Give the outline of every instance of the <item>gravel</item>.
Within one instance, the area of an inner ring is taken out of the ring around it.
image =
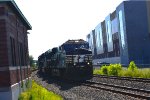
[[[112,79],[104,78],[100,77],[102,78],[94,77],[91,79],[94,81],[106,83],[111,84],[120,85],[129,87],[141,89],[150,90],[150,82],[142,82],[138,81],[140,82],[136,81],[124,80]]]
[[[40,76],[38,76],[37,71],[31,73],[33,74],[31,75],[33,80],[34,80],[39,84],[46,88],[50,91],[52,91],[57,94],[61,95],[64,99],[65,100],[141,100],[141,99],[119,94],[110,92],[108,91],[96,89],[86,86],[79,85],[75,85],[66,83],[59,81],[54,80],[49,78],[49,77],[44,76],[44,78]],[[94,80],[96,80],[95,78]]]

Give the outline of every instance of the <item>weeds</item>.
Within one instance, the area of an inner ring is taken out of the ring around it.
[[[50,92],[44,88],[40,86],[33,81],[32,82],[32,88],[30,89],[25,92],[24,92],[20,95],[18,100],[63,100],[60,96],[55,94],[52,92]]]
[[[135,61],[131,61],[127,69],[123,69],[121,65],[122,64],[111,64],[108,66],[103,66],[99,69],[101,70],[96,69],[94,70],[94,74],[108,75],[112,76],[110,75],[121,76],[133,77],[146,78],[150,78],[150,69],[149,68],[145,69],[139,69],[134,62]]]

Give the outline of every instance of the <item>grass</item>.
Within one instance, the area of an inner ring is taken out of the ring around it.
[[[138,69],[135,71],[128,70],[126,69],[122,69],[118,74],[118,76],[122,77],[121,76],[123,77],[124,76],[131,77],[144,78],[150,78],[150,69],[146,68],[148,69]],[[109,75],[107,74],[103,74],[100,69],[94,69],[93,74],[105,75]]]
[[[145,78],[150,78],[150,68],[144,68],[140,69],[136,66],[134,62],[132,61],[129,65],[127,69],[123,68],[120,64],[111,64],[107,66],[103,66],[99,69],[94,69],[93,74],[97,74],[104,75],[112,76],[113,75],[122,77],[127,76],[125,77],[130,77]]]
[[[33,81],[32,82],[32,88],[27,90],[26,92],[21,93],[21,95],[20,95],[18,100],[63,100],[63,98],[61,96],[57,95],[52,92],[50,92],[46,89],[39,85]]]
[[[100,69],[94,69],[93,72],[93,74],[101,74]]]
[[[146,68],[148,69],[138,69],[134,71],[129,70],[125,70],[125,69],[120,71],[118,76],[123,76],[132,77],[145,78],[150,78],[150,69]]]

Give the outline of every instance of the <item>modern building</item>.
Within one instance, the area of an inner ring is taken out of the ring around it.
[[[28,34],[27,30],[31,30],[32,27],[31,26],[20,10],[16,4],[13,0],[0,0],[0,100],[18,100],[18,97],[19,95],[25,87],[26,86],[25,84],[30,77],[30,71],[28,51],[28,39],[27,34]]]
[[[93,54],[92,58],[95,59],[96,57],[96,52],[97,54],[96,49],[96,43],[95,34],[95,30],[92,30],[88,35],[86,40],[89,44],[89,48],[92,52],[92,56]]]
[[[95,48],[97,53],[93,53],[94,58],[93,60],[93,64],[97,64],[102,62],[113,63],[120,63],[124,65],[128,65],[130,61],[134,61],[136,64],[141,65],[150,65],[150,1],[145,0],[141,1],[137,1],[133,0],[129,1],[123,1],[118,7],[117,6],[115,11],[107,16],[104,21],[98,24],[95,28],[95,35],[93,34],[88,34],[87,39],[88,43],[95,43],[89,46],[92,48]],[[96,45],[96,49],[95,46],[95,44]]]

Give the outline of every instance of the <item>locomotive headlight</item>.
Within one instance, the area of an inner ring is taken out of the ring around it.
[[[76,64],[77,63],[74,63],[74,67]]]
[[[91,63],[88,62],[87,64],[89,65]]]

